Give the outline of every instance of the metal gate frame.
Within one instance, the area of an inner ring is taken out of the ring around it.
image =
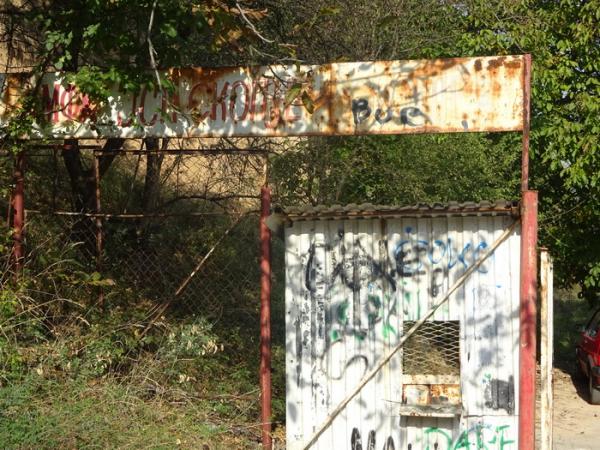
[[[538,226],[537,219],[538,193],[529,189],[529,147],[531,79],[531,54],[524,54],[524,69],[521,82],[523,93],[523,107],[521,182],[521,234],[520,303],[520,341],[519,418],[519,449],[528,450],[535,447],[535,419],[536,333],[537,267],[537,238]],[[271,207],[270,190],[266,181],[261,193],[261,211],[260,230],[261,252],[261,303],[260,366],[262,441],[263,448],[272,449],[271,426],[271,384],[270,375],[271,353],[270,305],[271,285],[271,264],[270,241],[271,237],[266,220]],[[17,274],[22,264],[23,256],[23,233],[25,225],[24,176],[24,155],[21,151],[17,156],[14,172],[14,186],[11,203],[12,211],[13,239],[12,258]]]

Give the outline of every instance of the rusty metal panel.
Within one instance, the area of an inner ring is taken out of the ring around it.
[[[68,84],[61,73],[47,73],[41,82],[40,95],[48,126],[38,126],[34,137],[78,138],[113,137],[136,138],[149,136],[166,137],[277,136],[384,134],[521,130],[523,126],[523,56],[486,57],[422,60],[337,63],[315,66],[279,66],[216,68],[191,68],[171,69],[161,74],[175,86],[171,92],[146,89],[134,94],[124,93],[115,87],[107,105],[94,104],[74,86]],[[0,74],[1,97],[0,106],[0,126],[6,122],[9,112],[18,104],[21,93],[30,82],[23,74]]]
[[[410,321],[418,320],[478,258],[483,249],[491,245],[514,219],[509,216],[445,216],[441,217],[364,218],[360,219],[294,221],[286,230],[286,318],[287,448],[300,448],[331,412],[374,366],[382,355],[395,345]],[[453,330],[458,320],[460,330],[446,335],[459,340],[460,374],[455,371],[457,364],[436,363],[422,374],[412,373],[404,374],[402,349],[333,422],[312,449],[351,449],[359,440],[365,449],[369,440],[375,440],[377,448],[392,440],[396,448],[426,449],[429,442],[439,441],[439,449],[455,447],[462,437],[476,444],[476,433],[484,433],[487,440],[502,434],[494,444],[487,442],[487,448],[516,448],[516,418],[518,398],[515,382],[518,378],[519,232],[515,231],[432,318],[426,343],[433,351],[439,342],[428,338],[432,331],[447,320]],[[437,359],[445,352],[434,352]],[[496,445],[504,438],[503,446]]]

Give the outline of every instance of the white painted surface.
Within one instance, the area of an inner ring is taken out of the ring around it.
[[[554,317],[553,298],[553,264],[552,259],[547,249],[541,249],[540,254],[540,323],[541,327],[540,338],[540,357],[541,361],[540,368],[540,402],[541,406],[540,411],[540,435],[541,450],[552,450],[553,446],[553,411],[554,407],[553,374]]]
[[[402,332],[404,320],[417,320],[436,298],[440,298],[478,256],[478,250],[492,244],[513,219],[506,217],[443,217],[439,218],[370,219],[295,222],[286,232],[286,302],[287,444],[290,449],[299,448],[337,405],[360,381],[366,371],[374,366],[381,355],[396,343]],[[400,417],[398,412],[402,389],[402,352],[398,353],[335,420],[312,449],[352,449],[353,434],[356,449],[358,434],[363,449],[368,448],[369,435],[374,436],[377,450],[393,439],[395,449],[433,449],[434,439],[439,450],[447,448],[517,449],[519,265],[519,231],[510,236],[435,316],[435,320],[460,320],[462,415],[456,419]]]

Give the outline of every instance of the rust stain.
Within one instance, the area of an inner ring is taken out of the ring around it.
[[[325,133],[330,134],[337,129],[335,122],[335,99],[336,78],[335,69],[333,64],[328,64],[327,66],[329,73],[330,78],[329,83],[324,87],[326,88],[327,108],[328,115],[327,120],[325,124]]]
[[[504,62],[507,58],[504,56],[489,60],[487,66],[487,70],[490,71],[494,70],[502,66],[503,66]]]
[[[505,67],[509,68],[510,69],[521,69],[522,67],[522,61],[519,59],[514,59],[505,63]]]
[[[203,84],[205,85],[212,84],[229,75],[247,74],[252,78],[252,70],[247,67],[225,67],[221,68],[189,68],[171,69],[168,74],[173,77],[173,82],[178,82],[184,79],[193,84]]]
[[[383,99],[386,104],[388,104],[390,100],[390,93],[388,89],[384,89],[383,93],[382,94]]]
[[[461,63],[462,59],[460,58],[450,58],[446,59],[442,59],[437,61],[441,61],[441,68],[443,69],[447,69]]]
[[[477,71],[478,72],[482,70],[482,64],[481,59],[477,59],[474,64],[475,71]]]
[[[460,403],[460,385],[456,384],[431,384],[430,387],[430,392],[432,403],[443,403],[456,404]]]
[[[496,81],[495,80],[492,84],[492,94],[494,98],[500,98],[502,91],[502,86],[500,82]]]

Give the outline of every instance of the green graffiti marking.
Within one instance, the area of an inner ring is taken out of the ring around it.
[[[462,432],[461,434],[455,443],[453,447],[448,447],[449,449],[451,448],[454,450],[462,449],[463,448],[468,449],[470,444],[469,441],[469,433],[467,432]],[[481,446],[477,448],[481,449]]]
[[[387,323],[383,326],[382,334],[385,339],[389,339],[392,334],[396,335],[397,337],[397,333],[396,329]]]
[[[347,299],[336,306],[333,312],[333,323],[329,335],[332,343],[338,342],[344,338],[344,335],[348,336],[352,335],[357,340],[362,342],[366,339],[368,331],[374,329],[377,323],[382,322],[382,334],[385,339],[388,339],[394,335],[398,337],[398,331],[391,323],[391,317],[397,313],[396,307],[397,301],[396,297],[385,294],[382,299],[379,295],[369,294],[367,297],[367,308],[368,330],[363,330],[348,329],[347,327],[350,321],[349,312],[350,303]]]
[[[384,339],[388,339],[393,334],[397,336],[398,335],[397,331],[390,323],[390,319],[392,315],[396,313],[396,303],[397,301],[395,295],[392,299],[387,293],[384,297],[384,320],[382,332]],[[385,310],[387,310],[387,315],[386,317]],[[386,301],[387,303],[387,309],[386,306]]]
[[[510,428],[509,424],[495,427],[478,424],[469,429],[462,431],[457,439],[453,442],[449,433],[436,427],[427,428],[424,432],[427,439],[427,445],[424,450],[433,450],[436,448],[445,448],[438,443],[430,444],[436,437],[439,439],[445,439],[446,444],[445,449],[452,450],[469,449],[473,448],[479,450],[504,450],[516,441],[507,438],[505,434]],[[486,430],[494,434],[488,441],[485,441],[484,434]],[[469,438],[475,436],[475,443]]]
[[[504,425],[502,426],[498,426],[496,429],[496,433],[493,438],[494,439],[488,442],[488,443],[492,444],[496,444],[497,438],[499,438],[497,445],[497,449],[503,450],[505,446],[509,445],[510,444],[514,444],[515,442],[516,441],[512,440],[505,439],[504,433],[509,427],[508,425]]]
[[[369,326],[373,326],[381,317],[380,315],[382,304],[382,302],[379,296],[369,294],[367,300],[368,316],[368,320]]]
[[[337,322],[342,325],[346,325],[349,319],[348,316],[347,311],[349,306],[349,302],[348,300],[344,300],[337,308]]]
[[[356,340],[360,342],[364,341],[366,337],[366,332],[355,332],[354,335]]]
[[[405,314],[407,315],[407,319],[410,320],[414,320],[414,319],[411,308],[411,295],[409,292],[405,292],[407,293],[404,293],[404,303],[405,305],[403,309]]]
[[[338,330],[335,329],[331,331],[330,335],[332,343],[341,340],[341,336]]]
[[[438,446],[435,445],[431,447],[429,436],[431,434],[440,435],[446,438],[446,449],[450,449],[452,445],[452,439],[450,435],[443,430],[436,427],[432,427],[425,430],[425,434],[427,441],[427,446],[424,450],[430,450],[437,449]],[[440,444],[437,441],[436,444]]]

